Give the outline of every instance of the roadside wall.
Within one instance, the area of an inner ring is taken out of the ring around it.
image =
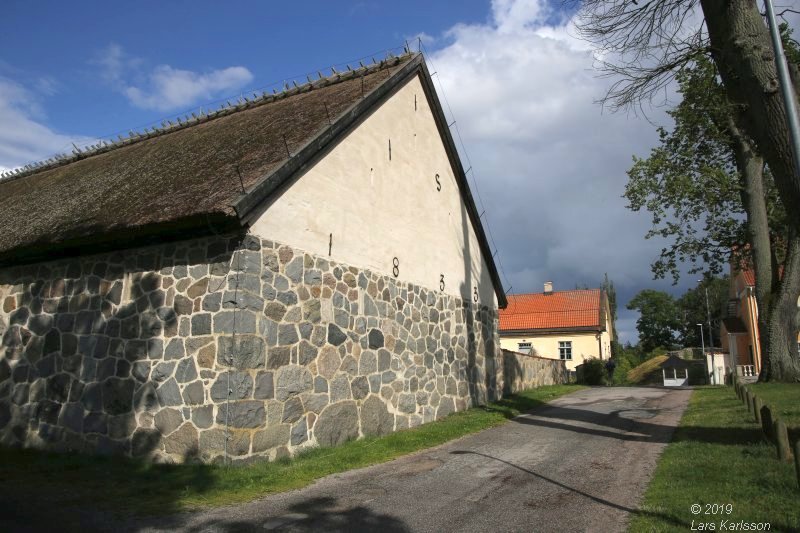
[[[0,270],[0,445],[130,455],[157,461],[220,460],[225,453],[235,460],[282,457],[308,446],[337,444],[345,440],[412,427],[500,397],[506,364],[498,357],[497,310],[367,270],[352,267],[253,236],[230,235]],[[535,380],[528,365],[522,364],[522,382]]]
[[[503,349],[502,354],[503,380],[503,394],[508,395],[526,389],[549,385],[568,383],[568,370],[564,361],[529,355]]]

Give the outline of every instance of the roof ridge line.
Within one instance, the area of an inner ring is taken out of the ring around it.
[[[145,126],[141,132],[130,130],[128,136],[120,134],[116,140],[101,139],[96,143],[81,148],[73,143],[72,154],[55,154],[46,159],[32,162],[16,168],[0,172],[0,183],[10,181],[29,176],[83,159],[135,144],[142,141],[164,135],[262,105],[358,77],[364,76],[398,64],[408,57],[418,54],[406,47],[402,55],[394,55],[390,50],[385,58],[366,65],[359,61],[359,66],[353,70],[348,63],[346,71],[338,71],[331,66],[332,73],[326,77],[318,70],[318,79],[314,80],[307,74],[307,82],[298,85],[295,80],[291,80],[292,86],[284,82],[284,91],[278,92],[273,88],[273,94],[263,90],[260,95],[255,91],[250,99],[243,95],[233,104],[228,100],[215,111],[205,112],[200,109],[175,118],[175,122],[167,119],[162,120],[161,127]]]

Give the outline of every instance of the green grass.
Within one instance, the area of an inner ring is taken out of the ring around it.
[[[790,427],[800,429],[800,384],[792,383],[755,383],[748,386],[752,393],[756,394],[764,403],[770,405],[774,412]]]
[[[764,441],[760,428],[739,401],[730,387],[708,387],[695,390],[673,439],[662,455],[639,510],[630,525],[630,531],[686,531],[700,522],[715,522],[719,532],[721,520],[771,523],[771,531],[797,531],[800,527],[800,495],[793,465],[777,462],[775,447]],[[690,505],[716,504],[732,504],[732,514],[709,516],[691,514]]]
[[[349,442],[337,447],[312,449],[292,459],[273,462],[259,462],[244,466],[184,465],[154,465],[128,460],[36,452],[29,450],[0,450],[0,499],[6,497],[18,500],[32,498],[53,505],[83,507],[89,502],[99,512],[140,515],[167,514],[200,507],[240,503],[270,494],[303,487],[324,476],[383,462],[501,424],[511,418],[565,394],[585,388],[577,385],[557,385],[528,390],[489,405],[450,415],[445,419],[378,438],[369,438]]]

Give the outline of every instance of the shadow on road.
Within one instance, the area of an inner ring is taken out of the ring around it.
[[[338,499],[331,497],[320,497],[309,499],[291,506],[288,511],[279,516],[269,517],[260,516],[246,517],[234,520],[227,519],[223,520],[210,519],[198,523],[188,524],[179,516],[158,523],[159,529],[180,529],[187,532],[198,532],[217,531],[229,533],[247,532],[256,530],[290,532],[322,531],[331,532],[339,531],[346,532],[356,531],[390,533],[404,533],[410,531],[403,521],[389,515],[377,513],[363,506],[349,507],[339,503]],[[192,515],[183,515],[188,519]]]
[[[456,455],[476,455],[500,462],[530,475],[600,504],[634,515],[657,517],[670,523],[676,526],[689,527],[689,524],[685,522],[664,514],[645,511],[630,508],[590,494],[535,472],[502,459],[486,454],[478,452],[465,450],[455,450],[449,453]]]
[[[547,407],[513,419],[517,423],[557,429],[627,441],[662,443],[689,441],[733,445],[747,444],[762,441],[760,429],[712,427],[685,427],[673,438],[675,427],[647,422],[646,419],[651,417],[656,413],[646,408],[622,409],[604,413],[586,410],[554,406]]]

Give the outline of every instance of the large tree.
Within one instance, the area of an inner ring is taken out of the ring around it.
[[[674,121],[673,130],[659,129],[661,143],[646,159],[635,159],[624,196],[629,200],[629,209],[651,211],[653,224],[645,238],[662,237],[670,241],[652,266],[656,278],[670,275],[678,281],[680,264],[687,261],[695,265],[690,271],[697,272],[706,269],[711,274],[719,274],[732,262],[739,268],[758,267],[756,297],[763,312],[759,314],[759,326],[764,338],[771,322],[786,320],[780,314],[770,313],[769,304],[771,293],[780,287],[776,282],[786,236],[785,214],[769,172],[764,172],[764,163],[751,141],[738,127],[739,113],[730,103],[710,60],[699,56],[694,65],[686,67],[676,75],[682,101],[669,112]]]
[[[583,0],[579,26],[581,33],[603,50],[601,69],[617,79],[604,100],[614,107],[636,106],[649,101],[670,83],[676,73],[705,56],[713,58],[725,89],[726,98],[733,108],[731,126],[742,142],[741,153],[747,156],[747,167],[762,170],[757,158],[763,157],[771,172],[782,203],[787,206],[800,205],[800,175],[793,159],[786,111],[778,91],[777,70],[767,28],[754,0],[654,0],[634,2],[627,0]],[[800,294],[800,211],[791,209],[785,221],[785,259],[783,278],[772,275],[774,262],[764,250],[752,250],[758,293],[761,297],[761,311],[780,318],[765,324],[761,337],[764,366],[761,378],[791,381],[800,379],[796,334],[798,327],[797,299]],[[796,64],[792,64],[793,94],[796,98],[799,78]]]
[[[670,348],[675,344],[676,333],[680,327],[679,310],[673,297],[667,292],[650,289],[645,289],[636,294],[627,305],[627,309],[639,311],[640,316],[636,323],[639,336],[639,346],[645,352],[649,352],[658,347]]]

